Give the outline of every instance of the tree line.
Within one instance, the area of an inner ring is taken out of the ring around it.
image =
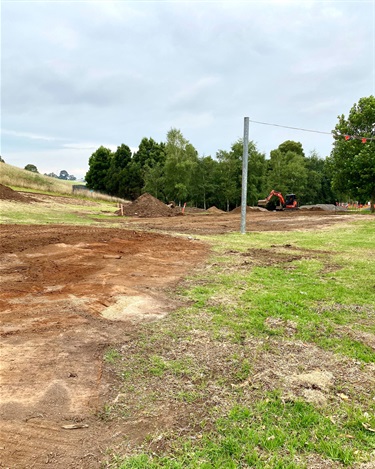
[[[214,159],[210,156],[200,156],[195,148],[183,135],[180,129],[173,128],[167,133],[166,142],[159,143],[150,138],[143,138],[134,154],[126,144],[120,144],[114,152],[102,146],[93,153],[89,160],[89,169],[85,177],[88,188],[124,198],[135,199],[145,191],[165,202],[186,203],[192,206],[207,208],[214,205],[228,211],[241,204],[241,195],[243,143],[239,138],[228,150],[218,150]],[[307,157],[300,142],[287,140],[270,152],[269,158],[259,151],[253,141],[249,141],[248,150],[249,167],[248,178],[248,205],[256,205],[259,198],[265,198],[272,188],[285,194],[295,193],[300,204],[333,203],[346,197],[354,197],[364,202],[371,199],[375,205],[375,138],[373,126],[375,121],[375,97],[363,98],[351,110],[347,120],[342,114],[333,132],[334,147],[330,156],[323,159],[313,150]],[[353,136],[362,135],[362,140]],[[352,134],[353,138],[342,137]],[[368,138],[364,145],[363,136]]]
[[[114,152],[102,146],[93,153],[89,160],[89,170],[85,177],[88,188],[124,198],[136,199],[144,191],[166,202],[173,201],[180,204],[187,202],[192,206],[207,208],[213,205],[228,211],[241,204],[241,192],[243,145],[241,138],[231,145],[230,150],[218,150],[215,159],[210,156],[200,156],[192,144],[184,138],[182,132],[178,129],[173,128],[168,132],[166,142],[157,143],[151,138],[143,138],[137,151],[133,154],[127,145],[121,144]],[[296,193],[301,203],[326,203],[333,202],[335,197],[330,187],[330,166],[314,152],[306,157],[300,142],[287,141],[271,152],[269,160],[264,153],[259,152],[254,142],[250,141],[248,147],[249,168],[248,177],[248,205],[256,205],[259,198],[263,198],[273,189],[286,193]]]
[[[76,179],[75,175],[71,175],[65,170],[61,170],[59,174],[60,175],[55,174],[54,172],[48,173],[44,173],[45,176],[47,176],[59,179],[75,181]],[[27,171],[28,171],[39,174],[38,168],[33,164],[28,164],[23,168]]]

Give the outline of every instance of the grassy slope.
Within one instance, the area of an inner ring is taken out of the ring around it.
[[[0,183],[13,188],[14,189],[32,189],[38,191],[42,191],[61,194],[72,194],[72,181],[65,181],[24,170],[14,166],[4,163],[0,163]]]
[[[72,186],[76,181],[65,181],[24,170],[1,162],[0,167],[0,183],[13,189],[25,192],[31,192],[44,195],[51,195],[55,197],[32,203],[24,203],[1,200],[0,223],[7,223],[37,224],[54,223],[85,224],[90,224],[100,219],[109,219],[113,224],[117,220],[112,217],[117,208],[117,202],[124,202],[123,200],[100,193],[89,191],[72,192]],[[71,202],[67,205],[65,197],[69,197]]]

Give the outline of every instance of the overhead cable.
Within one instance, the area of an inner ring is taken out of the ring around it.
[[[308,129],[297,127],[287,126],[278,124],[262,122],[261,121],[249,120],[249,122],[250,122],[258,124],[271,126],[284,128],[296,130],[313,133],[332,135],[334,136],[333,132],[329,132],[316,130]],[[346,141],[355,139],[360,140],[364,143],[375,140],[375,137],[370,137],[356,136],[345,134],[341,134],[343,135],[337,135],[340,137],[344,137]]]

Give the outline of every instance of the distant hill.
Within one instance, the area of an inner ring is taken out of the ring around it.
[[[72,184],[77,183],[74,181],[69,181],[47,176],[22,169],[5,163],[1,163],[0,170],[0,183],[6,186],[19,189],[29,189],[39,191],[44,191],[62,194],[72,194]]]
[[[93,199],[103,200],[124,203],[126,200],[90,190],[84,187],[85,183],[81,181],[73,181],[60,179],[25,170],[5,163],[0,163],[0,184],[11,188],[15,190],[37,192],[46,192],[59,195],[68,195]],[[82,186],[77,189],[73,192],[73,186]]]

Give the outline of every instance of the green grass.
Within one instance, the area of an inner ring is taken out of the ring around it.
[[[141,415],[158,416],[158,408],[173,408],[183,421],[188,414],[190,423],[187,430],[161,429],[150,435],[138,449],[125,458],[114,453],[111,467],[120,469],[167,468],[308,468],[309,457],[336,462],[342,467],[351,467],[369,459],[375,450],[375,391],[372,367],[375,362],[374,342],[366,342],[366,337],[374,337],[375,273],[375,231],[371,222],[362,221],[351,225],[342,225],[317,232],[277,233],[277,242],[267,233],[202,237],[212,244],[214,253],[209,264],[179,287],[178,294],[190,304],[168,316],[156,325],[145,325],[129,351],[125,350],[115,365],[125,398],[113,411],[113,417],[123,412],[128,420]],[[310,372],[317,368],[331,371],[335,379],[330,390],[318,390],[327,400],[326,405],[304,401],[302,393],[289,400],[284,380],[291,374]],[[263,371],[270,374],[266,381],[254,380]],[[355,369],[355,378],[344,371]],[[315,365],[311,360],[311,354],[317,355]]]
[[[203,435],[198,442],[180,440],[175,442],[173,458],[162,456],[141,454],[127,459],[118,465],[121,469],[194,468],[238,468],[243,467],[266,468],[304,468],[306,464],[298,462],[298,456],[309,454],[317,454],[323,457],[349,465],[355,462],[360,451],[374,449],[374,439],[369,436],[358,417],[349,416],[346,423],[340,428],[311,405],[301,401],[290,403],[283,402],[276,393],[272,393],[250,407],[234,406],[226,417],[217,420],[214,432]]]

